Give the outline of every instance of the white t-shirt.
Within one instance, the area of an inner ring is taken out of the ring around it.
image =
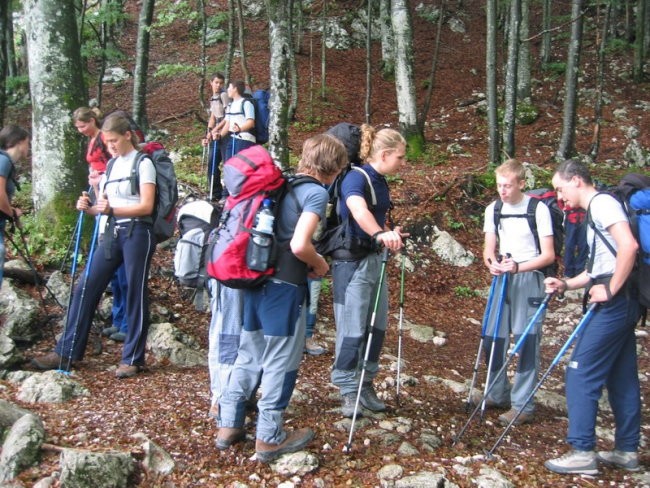
[[[248,119],[255,120],[255,111],[253,103],[244,97],[231,101],[226,110],[226,119],[228,120],[231,131],[231,136],[235,138],[252,142],[256,142],[256,138],[252,133],[243,131],[236,134],[232,132],[233,124],[236,124],[241,127]]]
[[[124,156],[118,156],[113,163],[110,175],[110,180],[106,181],[106,174],[103,175],[99,185],[100,192],[105,193],[111,207],[121,207],[132,206],[140,203],[139,187],[136,191],[136,195],[132,194],[131,182],[129,178],[138,151],[134,150]],[[139,184],[156,183],[156,173],[154,165],[149,157],[145,156],[141,162],[139,168]],[[104,229],[107,218],[106,214],[101,216],[100,229]],[[130,220],[130,218],[125,218],[121,219],[118,217],[115,222],[125,222]]]
[[[524,195],[523,199],[515,205],[504,203],[501,212],[500,226],[498,230],[499,242],[499,253],[504,256],[509,253],[514,261],[519,263],[531,260],[539,255],[535,241],[526,217],[530,196]],[[538,202],[535,215],[539,239],[553,235],[552,223],[550,211],[544,203]],[[494,222],[494,212],[496,201],[486,207],[484,218],[484,233],[497,233]],[[503,217],[506,215],[523,215],[523,217]]]
[[[613,196],[606,194],[596,194],[591,200],[589,206],[589,213],[594,224],[615,250],[617,249],[616,242],[607,230],[607,228],[619,222],[627,222],[628,220],[624,210],[619,202]],[[613,274],[615,269],[616,258],[607,247],[601,238],[597,236],[591,225],[587,225],[587,242],[590,248],[590,255],[587,262],[591,262],[591,256],[595,252],[593,269],[588,274],[591,278]]]

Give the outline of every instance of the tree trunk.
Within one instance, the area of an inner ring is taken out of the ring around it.
[[[424,144],[423,133],[418,129],[417,120],[417,108],[414,83],[413,64],[414,57],[413,53],[411,17],[407,0],[393,0],[391,4],[391,15],[393,32],[395,37],[395,75],[396,93],[400,131],[407,140],[410,156],[416,156],[422,153]]]
[[[497,0],[487,0],[486,7],[486,80],[487,116],[488,121],[489,161],[495,164],[500,161],[501,157],[500,150],[500,141],[497,111],[498,104],[497,95],[497,28]]]
[[[302,54],[302,46],[304,34],[303,27],[303,9],[302,0],[291,0],[291,7],[290,11],[292,15],[291,25],[292,31],[292,40],[294,52],[296,54]]]
[[[6,51],[7,73],[7,77],[14,77],[18,76],[18,70],[16,60],[14,37],[13,16],[13,11],[11,7],[11,2],[8,2],[6,30]]]
[[[321,41],[321,79],[320,96],[321,100],[326,100],[326,50],[327,28],[327,0],[323,0],[321,12],[321,34],[322,32]]]
[[[519,33],[521,0],[511,0],[510,7],[508,45],[508,55],[505,80],[505,104],[503,122],[503,150],[508,158],[515,158],[515,133],[516,119],[517,97],[517,83],[519,40]]]
[[[637,0],[636,17],[636,28],[634,48],[633,78],[635,82],[639,83],[643,81],[644,75],[644,65],[645,57],[644,53],[645,37],[645,13],[647,6],[647,0]]]
[[[582,8],[584,0],[572,0],[572,11],[571,16],[572,20],[571,37],[568,48],[565,81],[565,96],[563,114],[562,132],[558,149],[556,155],[558,159],[565,160],[571,157],[575,151],[574,147],[575,141],[575,128],[576,114],[578,101],[577,88],[579,69],[583,22]]]
[[[241,0],[236,0],[236,5],[238,29],[239,43],[241,67],[242,68],[243,78],[247,87],[251,87],[251,78],[249,70],[247,64],[247,59],[244,40],[245,38],[245,27],[243,13],[243,6]]]
[[[371,124],[371,107],[372,85],[372,54],[371,50],[372,42],[372,16],[373,0],[368,0],[367,5],[367,15],[366,38],[366,86],[365,109],[365,117],[364,119],[367,124]]]
[[[531,76],[530,53],[529,28],[530,20],[529,16],[530,8],[530,0],[521,0],[521,19],[519,29],[519,39],[517,77],[517,97],[519,101],[530,100],[531,96]]]
[[[200,77],[198,89],[198,96],[200,105],[203,113],[205,113],[207,109],[206,105],[205,88],[207,72],[206,38],[207,36],[207,17],[205,9],[205,0],[197,0],[197,5],[199,12],[199,17],[201,33],[200,60],[199,58],[200,68]]]
[[[143,0],[140,12],[138,30],[136,49],[136,61],[134,73],[133,112],[133,117],[143,131],[146,133],[148,129],[148,124],[146,108],[147,81],[149,57],[150,29],[153,17],[155,0]]]
[[[295,43],[302,43],[302,32],[300,35],[294,34],[294,25],[296,30],[302,30],[302,4],[301,0],[289,0],[289,11],[291,15],[289,23],[289,34],[292,45],[292,53],[289,60],[290,66],[290,87],[291,93],[289,107],[287,117],[288,122],[294,121],[299,99],[298,80],[298,76],[296,60],[296,54],[301,52],[301,47],[296,47]],[[297,9],[298,15],[293,16]]]
[[[552,33],[551,35],[552,4],[551,0],[543,0],[542,31],[543,29],[542,42],[540,52],[540,58],[543,65],[547,65],[550,61],[551,57],[551,47]]]
[[[234,0],[228,0],[228,27],[227,50],[224,69],[224,73],[227,83],[232,80],[231,75],[234,56],[235,42],[235,7]]]
[[[394,40],[391,17],[391,0],[379,0],[380,10],[380,24],[381,36],[382,58],[382,73],[385,78],[392,76],[394,72],[395,63]]]
[[[288,93],[289,71],[289,58],[292,54],[289,23],[291,17],[288,8],[288,3],[284,0],[267,0],[266,4],[269,21],[270,70],[270,92],[269,109],[270,113],[269,128],[269,150],[275,161],[279,161],[282,168],[287,166],[289,161],[288,140]]]
[[[4,1],[0,3],[0,126],[4,126],[4,118],[6,107],[6,80],[8,69],[8,60],[7,56],[8,50],[7,46],[9,39],[7,38],[9,30],[7,26],[11,21],[9,12],[11,11],[8,2]]]
[[[601,32],[601,36],[599,41],[597,71],[597,85],[596,98],[594,106],[594,114],[595,122],[592,143],[589,154],[594,161],[598,155],[601,141],[600,132],[602,117],[602,113],[604,82],[605,56],[608,39],[609,25],[612,6],[610,1],[605,8],[606,9]]]
[[[428,83],[427,93],[426,93],[424,106],[421,113],[418,123],[419,130],[423,132],[430,108],[432,97],[433,89],[435,85],[435,81],[440,44],[442,26],[444,22],[446,7],[446,0],[441,0],[440,5],[440,10],[437,25],[436,39],[433,51],[431,67]]]
[[[70,116],[73,110],[86,103],[86,97],[75,13],[72,0],[26,0],[23,2],[29,55],[29,78],[32,101],[32,187],[34,206],[41,216],[50,222],[49,227],[56,233],[62,220],[76,213],[75,207],[76,197],[87,184],[87,166],[83,160],[82,140],[71,122]]]

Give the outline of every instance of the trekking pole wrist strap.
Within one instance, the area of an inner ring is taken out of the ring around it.
[[[562,290],[562,294],[563,293],[569,290],[568,284],[566,280],[567,279],[560,279],[560,281],[562,284],[564,289]]]
[[[514,262],[515,268],[515,269],[512,274],[517,274],[519,271],[519,264],[518,262]]]
[[[604,285],[607,298],[608,302],[609,301],[611,300],[613,296],[611,291],[609,282],[605,282]]]
[[[379,235],[385,232],[384,230],[382,230],[375,232],[372,236],[372,242],[376,242]]]

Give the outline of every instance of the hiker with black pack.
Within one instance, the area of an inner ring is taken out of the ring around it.
[[[640,316],[638,292],[631,278],[639,246],[632,232],[625,209],[613,195],[596,190],[588,169],[584,164],[575,160],[567,160],[558,167],[551,181],[559,197],[572,207],[581,208],[587,210],[587,241],[589,245],[589,256],[586,270],[575,277],[567,279],[547,278],[545,282],[547,292],[562,292],[585,287],[586,298],[590,304],[599,304],[585,331],[578,338],[566,370],[565,386],[568,417],[568,433],[566,439],[571,448],[567,453],[557,458],[546,461],[545,465],[550,471],[566,474],[598,474],[598,462],[633,471],[639,470],[638,450],[640,439],[641,409],[636,347],[635,326]],[[596,424],[602,388],[606,387],[615,422],[614,450],[596,452]]]
[[[227,94],[231,101],[226,110],[225,121],[221,131],[221,138],[229,137],[226,152],[227,158],[231,157],[235,154],[251,146],[256,144],[256,138],[252,132],[255,127],[255,111],[253,103],[248,99],[244,95],[246,87],[244,81],[240,80],[236,80],[229,83],[227,91]]]
[[[388,128],[378,130],[365,123],[361,128],[360,159],[366,163],[357,170],[348,172],[341,183],[340,210],[342,221],[349,220],[343,246],[332,252],[332,268],[336,338],[334,365],[331,374],[331,381],[340,391],[342,416],[353,417],[360,380],[368,330],[373,327],[374,332],[359,402],[366,408],[373,411],[384,411],[387,405],[377,396],[373,383],[379,368],[378,362],[383,344],[388,316],[388,294],[385,280],[381,280],[382,259],[381,248],[397,251],[402,248],[405,235],[398,226],[391,230],[389,224],[390,196],[386,176],[398,172],[406,160],[406,141],[398,131]],[[377,202],[373,205],[367,201],[367,185],[372,185]],[[379,297],[374,324],[370,321],[373,314],[375,297]]]
[[[496,278],[495,290],[500,290],[502,307],[491,307],[487,320],[483,345],[490,381],[489,394],[485,399],[485,408],[509,409],[497,418],[502,425],[508,425],[521,409],[516,424],[529,423],[534,420],[534,401],[524,402],[536,384],[539,370],[542,324],[545,314],[541,314],[535,326],[530,329],[520,351],[513,385],[504,374],[497,376],[506,358],[511,333],[517,343],[544,297],[543,270],[554,263],[555,255],[551,214],[546,204],[524,193],[525,173],[523,164],[511,158],[496,168],[496,184],[499,198],[487,206],[484,215],[484,238],[483,261],[490,274]],[[536,237],[527,218],[530,201],[535,205],[534,212]],[[476,405],[483,400],[483,395],[476,390],[470,398],[470,403]]]
[[[5,260],[5,245],[4,241],[5,229],[7,221],[11,221],[20,226],[19,217],[23,214],[20,209],[11,205],[12,198],[16,190],[20,188],[17,182],[15,163],[28,157],[30,150],[30,134],[24,129],[15,125],[10,125],[0,129],[0,288],[2,285],[4,264]]]
[[[305,342],[307,276],[323,276],[330,270],[327,261],[317,253],[311,239],[319,223],[324,220],[328,194],[324,186],[332,183],[347,161],[344,146],[335,138],[324,133],[307,139],[303,145],[302,155],[296,171],[295,180],[302,179],[302,184],[289,184],[288,193],[277,203],[279,207],[274,227],[278,245],[277,265],[275,274],[258,287],[244,289],[244,323],[236,361],[227,386],[219,402],[218,422],[220,427],[216,441],[217,448],[224,449],[245,438],[244,424],[246,403],[259,383],[261,395],[257,403],[258,413],[255,446],[257,461],[270,462],[282,454],[301,450],[311,441],[314,432],[309,428],[301,428],[288,431],[284,428],[283,415],[293,393]]]
[[[102,130],[106,144],[110,152],[115,155],[109,177],[103,175],[98,188],[98,198],[93,205],[87,192],[83,192],[77,202],[77,209],[100,219],[98,226],[101,234],[94,253],[89,258],[89,268],[75,289],[67,315],[64,332],[52,352],[32,360],[33,365],[39,369],[64,369],[83,359],[94,313],[105,289],[118,267],[124,262],[128,285],[128,293],[126,299],[126,311],[128,330],[122,353],[122,357],[115,373],[118,378],[132,377],[142,370],[145,364],[145,346],[149,325],[148,280],[149,268],[156,244],[152,223],[156,197],[156,169],[150,157],[144,157],[139,164],[137,178],[140,185],[136,194],[132,192],[131,174],[135,159],[141,156],[137,150],[138,138],[130,128],[128,119],[114,114],[103,121]]]
[[[563,256],[564,272],[564,277],[573,277],[578,275],[585,269],[588,253],[588,246],[586,238],[586,224],[585,219],[586,213],[584,209],[579,208],[567,207],[560,198],[557,203],[564,213],[564,220],[563,224],[565,237],[564,242],[564,252]]]

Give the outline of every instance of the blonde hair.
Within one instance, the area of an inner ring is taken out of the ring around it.
[[[128,131],[130,134],[130,140],[133,146],[137,148],[139,144],[139,139],[136,133],[131,128],[129,120],[122,115],[114,114],[110,114],[104,121],[101,128],[102,132],[114,132],[121,135],[125,135]]]
[[[374,158],[380,152],[385,150],[392,151],[397,150],[402,145],[406,146],[406,140],[397,130],[389,128],[384,128],[377,130],[373,127],[364,123],[361,127],[361,139],[359,155],[362,161],[367,161]]]
[[[328,134],[318,134],[308,139],[303,143],[302,154],[297,170],[308,174],[325,176],[326,177],[337,174],[347,165],[348,157],[345,147],[337,138]]]
[[[77,122],[78,121],[86,123],[91,122],[89,121],[94,120],[97,127],[100,128],[102,124],[102,114],[100,110],[96,107],[91,108],[87,107],[79,107],[74,111],[72,115],[73,121]]]
[[[504,176],[507,174],[514,175],[518,181],[523,181],[525,178],[525,170],[523,165],[518,161],[514,159],[508,159],[495,169],[495,174],[499,176]]]

